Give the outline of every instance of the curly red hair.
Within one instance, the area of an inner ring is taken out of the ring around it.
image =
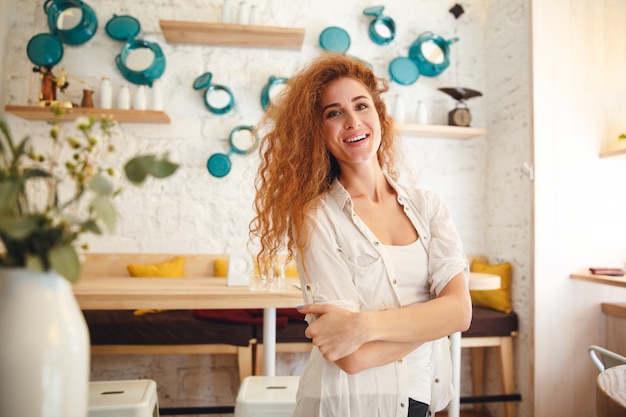
[[[289,79],[279,97],[271,104],[256,130],[263,133],[259,149],[261,161],[256,180],[256,196],[254,202],[255,216],[250,224],[250,237],[258,239],[260,250],[256,259],[261,271],[269,271],[279,252],[286,248],[289,259],[293,259],[296,247],[299,251],[305,247],[308,237],[308,230],[305,221],[308,210],[312,209],[340,173],[338,164],[325,145],[322,123],[321,97],[326,85],[334,80],[347,77],[360,81],[369,90],[380,119],[382,140],[377,155],[380,165],[393,179],[397,179],[395,135],[393,124],[381,95],[389,89],[387,81],[376,76],[367,64],[357,59],[335,54],[323,54]]]

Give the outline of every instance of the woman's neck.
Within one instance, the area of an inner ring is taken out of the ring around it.
[[[383,173],[382,169],[365,169],[358,172],[352,170],[342,171],[339,181],[350,195],[352,199],[364,199],[376,202],[380,201],[390,194],[394,192],[392,187],[388,183]]]

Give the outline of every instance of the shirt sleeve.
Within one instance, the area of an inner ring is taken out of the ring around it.
[[[308,219],[313,225],[309,238],[309,243],[298,257],[298,266],[303,294],[306,303],[315,303],[335,305],[351,311],[360,311],[359,297],[352,281],[350,269],[342,257],[336,234],[331,220],[318,210],[317,212],[312,212]],[[314,318],[307,315],[307,321],[311,322]]]
[[[439,196],[431,192],[424,193],[425,203],[425,210],[428,221],[430,232],[430,243],[428,252],[429,260],[429,274],[431,282],[431,292],[434,296],[438,296],[452,278],[461,272],[465,271],[466,280],[469,281],[469,267],[467,258],[464,252],[461,239],[451,217],[448,207]]]

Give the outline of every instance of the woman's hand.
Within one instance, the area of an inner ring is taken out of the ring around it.
[[[308,326],[305,332],[306,336],[312,339],[312,343],[316,346],[325,359],[333,362],[338,360],[355,352],[361,345],[367,341],[365,337],[366,330],[363,325],[360,319],[360,313],[352,312],[333,305],[323,304],[308,304],[298,310],[304,314],[313,314],[320,317]]]

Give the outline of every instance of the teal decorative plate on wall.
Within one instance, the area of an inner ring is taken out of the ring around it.
[[[319,43],[322,49],[330,52],[343,53],[349,49],[351,42],[349,34],[343,29],[339,27],[331,26],[333,27],[328,27],[322,31],[319,37]]]
[[[59,39],[50,33],[41,33],[32,37],[28,43],[26,48],[28,57],[36,66],[54,66],[62,59],[64,52],[63,45]]]
[[[105,26],[105,31],[113,40],[125,41],[133,38],[141,31],[141,26],[138,20],[131,16],[127,15],[113,15],[113,17],[109,20]]]

